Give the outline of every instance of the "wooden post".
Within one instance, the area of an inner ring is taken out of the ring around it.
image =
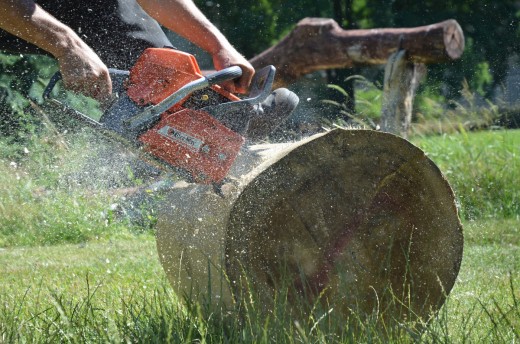
[[[426,67],[422,64],[415,63],[408,61],[406,50],[399,50],[390,56],[385,68],[383,98],[381,122],[380,125],[382,131],[389,132],[407,138],[409,128],[411,124],[413,105],[413,100],[418,86],[426,71]]]

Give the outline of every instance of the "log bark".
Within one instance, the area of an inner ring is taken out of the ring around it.
[[[277,68],[276,87],[289,84],[304,75],[319,70],[334,68],[349,68],[355,66],[361,66],[385,64],[390,55],[400,49],[407,50],[410,62],[427,64],[444,62],[457,59],[462,55],[465,45],[463,32],[458,23],[453,19],[425,26],[410,28],[390,28],[359,30],[343,30],[333,19],[319,18],[305,18],[298,23],[294,30],[290,33],[277,44],[249,60],[256,69],[271,64]]]

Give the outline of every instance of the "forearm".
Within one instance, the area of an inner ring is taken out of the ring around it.
[[[37,46],[53,55],[58,61],[65,86],[70,89],[101,100],[107,99],[111,92],[111,81],[106,67],[96,54],[80,39],[74,31],[41,8],[31,0],[0,0],[0,27],[14,35]]]
[[[230,92],[234,92],[245,93],[250,83],[255,71],[251,65],[228,41],[225,37],[204,15],[196,6],[192,0],[137,0],[143,9],[163,26],[173,31],[187,39],[212,55],[214,66],[218,70],[234,65],[239,65],[242,69],[242,76],[237,80],[225,82],[221,85]]]
[[[182,36],[211,54],[214,54],[223,49],[232,49],[231,45],[224,36],[205,16],[196,6],[191,0],[137,0],[143,9],[162,25]]]
[[[0,13],[4,13],[0,18],[0,27],[14,35],[37,46],[58,58],[64,55],[73,47],[83,44],[80,38],[68,27],[52,16],[31,0],[0,0]]]

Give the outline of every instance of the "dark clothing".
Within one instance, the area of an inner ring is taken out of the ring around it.
[[[65,0],[37,0],[38,5],[75,31],[82,40],[94,50],[109,68],[129,69],[143,50],[149,47],[158,47],[171,46],[170,42],[156,21],[143,10],[135,0],[81,0],[77,1]],[[22,40],[0,29],[0,51],[15,53],[35,54],[34,53],[46,54],[46,52],[33,45]]]

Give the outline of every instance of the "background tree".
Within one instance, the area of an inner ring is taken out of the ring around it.
[[[519,30],[520,0],[503,0],[499,1],[485,0],[425,0],[420,2],[409,0],[269,0],[248,1],[242,0],[194,0],[197,4],[210,19],[215,22],[236,46],[249,58],[263,51],[287,34],[298,21],[306,17],[322,17],[335,18],[342,28],[410,27],[426,25],[452,18],[456,19],[462,27],[466,38],[466,49],[462,59],[448,64],[428,66],[428,82],[422,87],[428,87],[433,92],[452,99],[458,97],[463,80],[468,80],[471,89],[480,93],[486,97],[491,97],[496,87],[501,85],[506,75],[511,61],[518,57],[520,50]],[[38,59],[16,57],[16,61],[1,54],[0,65],[0,105],[5,113],[13,107],[19,110],[20,96],[25,97],[29,91],[29,83],[35,81],[43,69]],[[342,101],[352,108],[353,92],[349,84],[341,84],[346,77],[353,74],[370,74],[368,78],[382,80],[382,74],[373,74],[377,69],[372,68],[361,70],[336,70],[328,73],[328,82],[342,85],[350,96]],[[331,100],[332,95],[321,95]],[[42,64],[48,66],[48,61]]]
[[[214,21],[230,39],[247,57],[251,57],[264,50],[285,35],[300,19],[311,16],[335,18],[343,28],[409,27],[426,25],[452,18],[457,20],[461,26],[467,39],[466,50],[461,60],[452,63],[429,67],[429,84],[437,85],[444,95],[450,98],[457,97],[463,79],[468,80],[472,88],[486,96],[491,96],[494,89],[503,82],[507,72],[509,60],[520,52],[519,29],[519,18],[520,1],[516,0],[465,0],[461,1],[449,0],[427,0],[419,2],[410,0],[322,0],[314,1],[306,0],[298,1],[264,0],[253,2],[241,0],[225,0],[209,1],[195,0],[201,9]],[[344,79],[344,75],[335,79]]]
[[[509,65],[509,60],[520,52],[519,37],[519,18],[520,1],[514,0],[491,1],[493,0],[438,1],[430,0],[419,2],[407,0],[394,0],[392,4],[393,21],[389,25],[402,26],[419,26],[450,18],[456,19],[464,31],[467,41],[466,50],[461,60],[453,63],[450,69],[445,66],[435,66],[431,68],[432,78],[438,82],[445,81],[448,96],[454,96],[454,92],[460,88],[461,81],[465,79],[469,80],[472,90],[480,91],[484,96],[490,97],[494,89],[504,81]]]

